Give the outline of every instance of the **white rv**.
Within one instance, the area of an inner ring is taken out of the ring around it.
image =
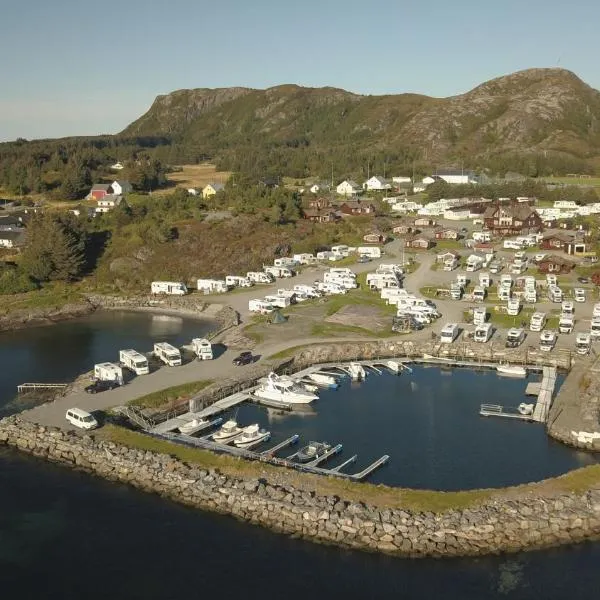
[[[545,313],[540,312],[536,312],[532,314],[530,322],[530,330],[537,332],[542,331],[546,324],[546,317]]]
[[[600,317],[593,317],[591,321],[590,329],[590,333],[591,337],[595,339],[600,338]]]
[[[483,302],[484,301],[486,296],[486,292],[485,288],[481,287],[475,287],[472,295],[473,297],[473,301],[479,302]]]
[[[554,285],[549,285],[548,290],[548,297],[551,302],[556,303],[562,303],[563,295],[562,290],[558,286]]]
[[[573,331],[574,325],[574,319],[572,315],[568,314],[561,314],[559,321],[559,332],[562,334],[569,334]]]
[[[356,251],[358,255],[367,256],[371,258],[381,258],[381,248],[374,246],[368,246],[366,247],[357,247]]]
[[[555,332],[551,330],[546,330],[548,331],[543,331],[540,335],[540,341],[539,346],[540,350],[546,352],[550,352],[554,347],[556,343],[556,339],[557,337]]]
[[[473,339],[476,342],[485,343],[489,341],[492,335],[493,331],[491,323],[484,323],[477,326],[474,332]]]
[[[251,287],[254,283],[247,277],[238,276],[232,275],[228,275],[225,279],[225,284],[229,287]]]
[[[298,254],[293,254],[293,258],[296,263],[300,265],[307,265],[315,263],[317,259],[313,254],[307,253],[302,253]]]
[[[247,272],[246,276],[248,280],[254,283],[258,283],[265,284],[273,283],[275,281],[275,277],[269,273],[261,272]]]
[[[297,266],[297,263],[298,264],[296,260],[290,257],[279,257],[281,258],[276,258],[274,261],[274,266],[277,267],[285,267],[287,268]]]
[[[476,326],[482,325],[486,322],[487,318],[487,311],[485,307],[477,307],[473,309],[473,324]]]
[[[119,383],[119,385],[123,385],[123,374],[121,366],[114,363],[106,362],[94,365],[94,377],[96,380],[107,381],[113,381]]]
[[[336,245],[331,247],[331,252],[335,254],[339,254],[343,257],[347,257],[348,256],[350,251],[348,246],[346,245]]]
[[[590,352],[591,346],[591,338],[590,334],[586,333],[579,333],[576,337],[576,353],[582,355],[586,355]]]
[[[520,300],[515,298],[516,299],[509,299],[507,305],[507,314],[510,316],[517,316],[519,313],[521,309],[521,305]]]
[[[285,308],[291,305],[292,301],[290,297],[275,295],[268,295],[264,297],[264,301],[270,304],[274,307]]]
[[[153,354],[168,366],[179,366],[182,364],[181,355],[179,349],[165,342],[154,343]]]
[[[450,259],[446,259],[443,264],[443,268],[442,270],[446,272],[450,272],[457,268],[459,264],[459,262],[456,257]]]
[[[273,277],[278,278],[289,278],[293,276],[294,272],[290,268],[282,266],[264,266],[264,273],[270,273]]]
[[[491,284],[491,281],[489,273],[485,272],[481,272],[479,275],[479,285],[484,288],[489,288]]]
[[[192,341],[192,348],[196,355],[199,360],[213,360],[213,355],[212,346],[209,340],[202,338],[194,338]]]
[[[224,280],[206,279],[197,279],[197,289],[205,294],[220,293],[224,293],[229,291],[229,287]]]
[[[151,293],[154,294],[179,295],[184,295],[188,293],[187,287],[184,283],[180,282],[155,281],[151,283]]]
[[[337,267],[332,267],[328,270],[330,274],[339,275],[356,278],[356,274],[349,268]]]
[[[275,308],[271,303],[261,299],[253,299],[249,301],[249,311],[261,314],[267,314],[272,313]]]
[[[347,289],[337,283],[332,282],[328,283],[324,282],[320,282],[316,285],[318,285],[318,289],[328,294],[347,294]]]
[[[149,374],[149,367],[147,357],[140,353],[132,349],[119,350],[119,357],[120,363],[128,369],[132,371],[137,375]]]
[[[573,316],[575,311],[574,303],[571,301],[563,301],[561,307],[561,312],[564,316],[565,315]]]
[[[305,295],[305,297],[312,298],[320,297],[322,295],[314,286],[299,284],[293,286],[293,290],[297,293]]]
[[[459,334],[459,329],[458,324],[454,323],[447,323],[442,329],[440,333],[440,342],[445,343],[452,343],[456,339]]]

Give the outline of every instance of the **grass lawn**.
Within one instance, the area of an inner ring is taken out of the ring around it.
[[[7,314],[14,311],[21,310],[50,309],[59,308],[67,304],[79,303],[85,300],[76,287],[72,285],[60,284],[47,284],[41,289],[21,294],[5,295],[1,296],[0,307],[0,314]]]
[[[450,510],[459,510],[479,505],[491,499],[506,496],[512,498],[539,493],[547,494],[568,492],[581,493],[600,484],[600,465],[593,465],[575,470],[559,477],[517,487],[502,489],[487,489],[446,492],[397,488],[300,473],[271,465],[212,453],[201,449],[187,447],[158,439],[114,425],[106,425],[93,433],[94,438],[106,440],[131,448],[164,454],[175,457],[185,463],[206,469],[215,468],[228,475],[254,478],[274,476],[279,480],[284,479],[283,485],[292,485],[313,491],[319,495],[337,495],[350,502],[365,502],[379,507],[400,508],[419,512],[428,511],[440,513]]]
[[[177,400],[187,399],[213,383],[213,380],[199,380],[199,381],[178,385],[154,392],[135,399],[129,402],[129,404],[144,408],[157,408],[171,403]]]
[[[600,177],[546,177],[541,180],[545,183],[550,184],[559,184],[574,185],[589,186],[600,187]]]
[[[465,250],[465,247],[461,240],[444,239],[436,240],[435,251],[434,253],[437,254],[444,250]]]

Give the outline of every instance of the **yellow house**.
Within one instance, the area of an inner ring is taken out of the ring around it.
[[[224,184],[220,183],[208,183],[202,190],[202,195],[205,199],[215,195],[216,193],[224,190],[225,188]]]

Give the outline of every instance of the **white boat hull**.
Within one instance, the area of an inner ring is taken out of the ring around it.
[[[282,394],[274,390],[262,389],[259,388],[254,392],[254,396],[275,402],[279,402],[283,405],[290,404],[307,404],[318,398],[317,396],[307,391],[306,395],[301,395],[296,393]]]
[[[507,366],[500,365],[496,367],[496,369],[499,375],[507,376],[512,377],[524,377],[528,374],[525,368],[516,366],[511,366],[507,365]]]
[[[255,436],[251,438],[244,438],[243,436],[237,439],[232,443],[237,447],[243,448],[257,443],[266,439],[270,436],[270,432],[264,432],[259,435]]]
[[[332,376],[326,375],[319,373],[311,373],[307,377],[316,382],[327,385],[334,385],[337,383],[335,378]]]

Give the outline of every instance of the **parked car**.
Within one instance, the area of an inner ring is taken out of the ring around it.
[[[114,389],[119,387],[119,383],[115,381],[97,380],[91,384],[85,387],[85,391],[91,394]]]
[[[371,258],[365,255],[360,255],[357,261],[359,263],[366,263],[371,262]]]
[[[587,277],[578,277],[577,280],[579,283],[584,284],[588,284],[590,281],[591,280]]]
[[[244,351],[237,356],[233,361],[233,365],[240,366],[252,363],[254,360],[253,354],[249,351]]]

